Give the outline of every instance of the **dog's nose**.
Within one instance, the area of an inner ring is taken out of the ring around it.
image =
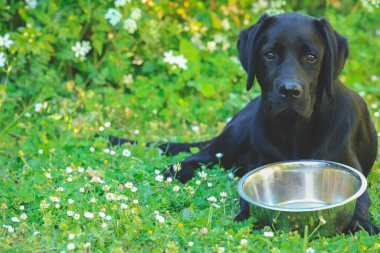
[[[302,96],[303,90],[301,85],[295,82],[290,82],[282,84],[281,84],[279,88],[279,92],[280,94],[283,98],[290,97],[298,98]]]

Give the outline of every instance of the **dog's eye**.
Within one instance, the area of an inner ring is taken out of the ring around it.
[[[276,55],[274,51],[269,51],[264,54],[264,55],[267,60],[273,60],[276,56]]]
[[[308,62],[312,63],[316,62],[317,58],[315,55],[311,54],[308,54],[305,56],[305,60]]]

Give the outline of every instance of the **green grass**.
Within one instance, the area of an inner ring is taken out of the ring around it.
[[[173,157],[161,156],[156,149],[139,146],[110,147],[113,154],[106,152],[108,135],[122,136],[141,141],[192,141],[209,139],[220,132],[228,118],[232,116],[259,92],[257,84],[251,92],[245,92],[245,74],[231,57],[236,57],[235,44],[239,30],[255,22],[264,9],[252,15],[251,1],[217,1],[216,5],[189,0],[189,6],[163,1],[153,6],[136,1],[124,7],[118,7],[124,18],[131,14],[132,8],[141,8],[143,18],[137,21],[138,29],[134,34],[127,33],[121,24],[113,27],[103,18],[108,8],[114,8],[113,0],[103,3],[80,1],[40,1],[35,9],[26,9],[23,1],[0,2],[0,36],[9,33],[14,42],[10,48],[0,47],[0,52],[5,52],[7,63],[0,70],[0,252],[58,252],[62,251],[95,252],[222,252],[222,247],[227,252],[301,252],[305,250],[319,252],[380,252],[380,235],[370,236],[364,231],[349,235],[338,234],[332,237],[319,237],[317,233],[307,241],[297,233],[274,231],[273,237],[264,236],[265,231],[254,229],[255,217],[237,224],[233,219],[239,210],[237,180],[229,177],[228,172],[217,166],[212,170],[206,170],[207,178],[196,177],[184,186],[176,181],[161,181],[155,170],[161,171],[166,165],[179,162],[190,154],[183,154]],[[377,50],[380,43],[380,10],[372,5],[372,10],[359,2],[346,0],[325,2],[305,1],[288,1],[281,9],[288,11],[298,11],[317,16],[326,15],[337,30],[349,39],[350,45],[350,56],[340,77],[347,85],[363,95],[369,106],[375,126],[379,129],[380,57]],[[369,190],[372,201],[371,220],[380,226],[380,164],[376,162],[369,177]],[[217,45],[216,51],[199,49],[193,41],[194,29],[202,30],[202,40],[205,45],[217,34],[225,36],[224,42],[232,44],[224,51],[222,43]],[[163,53],[170,50],[188,59],[187,70],[175,69],[163,62]],[[83,40],[90,41],[92,48],[83,61],[75,57],[72,46]],[[225,30],[221,24],[225,18],[230,22],[230,29]],[[216,197],[218,209],[206,199],[212,196]],[[133,74],[133,82],[124,81],[127,74]],[[130,150],[131,156],[122,156],[125,149]],[[125,187],[129,181],[138,189]],[[223,192],[227,193],[226,199],[219,196]],[[98,132],[104,137],[94,137]]]

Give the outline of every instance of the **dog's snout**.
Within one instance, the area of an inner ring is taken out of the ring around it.
[[[302,96],[303,90],[301,85],[295,82],[288,82],[280,85],[279,90],[280,95],[284,98],[291,97],[298,98]]]

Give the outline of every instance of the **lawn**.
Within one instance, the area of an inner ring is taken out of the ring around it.
[[[326,16],[338,31],[349,40],[350,55],[340,79],[366,99],[376,128],[380,130],[380,53],[380,2],[376,0],[284,1],[213,0],[207,1],[187,1],[119,0],[111,1],[69,0],[47,1],[40,0],[12,1],[0,0],[0,252],[7,252],[282,252],[380,252],[380,236],[369,236],[364,230],[351,235],[338,234],[332,237],[320,237],[317,230],[307,241],[297,232],[278,231],[268,227],[262,230],[254,229],[255,217],[240,223],[232,222],[239,209],[237,189],[238,178],[218,165],[212,170],[199,169],[196,177],[185,185],[173,180],[163,178],[161,171],[167,165],[179,162],[189,155],[185,153],[172,157],[162,156],[156,148],[145,148],[143,143],[149,141],[193,141],[206,140],[216,135],[231,117],[260,92],[257,83],[249,93],[245,89],[246,76],[237,57],[236,43],[239,31],[254,23],[263,12],[272,14],[288,11],[296,11],[319,17]],[[372,202],[371,217],[375,224],[380,225],[380,167],[377,161],[368,178]],[[108,135],[122,136],[139,141],[139,145],[114,147],[108,145]]]

